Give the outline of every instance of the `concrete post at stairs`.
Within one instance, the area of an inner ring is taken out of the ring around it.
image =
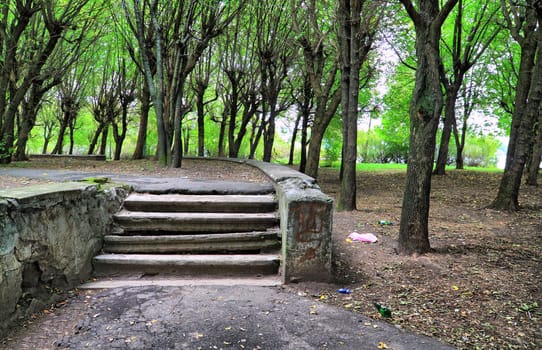
[[[283,284],[298,280],[323,281],[331,280],[331,243],[333,208],[333,200],[321,192],[318,186],[314,184],[310,185],[298,178],[289,178],[279,182],[277,188],[277,193],[279,200],[279,208],[281,220],[282,244],[282,261],[281,272]]]
[[[285,166],[277,164],[249,160],[242,162],[260,169],[264,173],[273,181],[278,198],[282,241],[281,275],[283,284],[295,281],[330,281],[332,277],[331,261],[332,257],[332,234],[333,200],[321,191],[314,178]]]

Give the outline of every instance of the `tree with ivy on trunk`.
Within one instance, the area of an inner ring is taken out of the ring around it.
[[[417,0],[415,5],[411,0],[400,0],[415,27],[416,37],[415,41],[417,62],[415,84],[410,103],[410,140],[406,181],[401,216],[398,244],[399,253],[404,254],[425,253],[430,251],[428,220],[429,214],[432,169],[434,161],[434,152],[436,144],[436,136],[443,105],[443,95],[440,83],[440,67],[441,63],[440,50],[441,28],[445,20],[459,0],[447,0],[441,9],[438,0]]]

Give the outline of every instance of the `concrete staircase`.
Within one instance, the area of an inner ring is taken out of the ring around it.
[[[113,234],[104,237],[103,254],[96,256],[93,261],[96,276],[102,277],[146,278],[150,277],[181,278],[254,278],[271,277],[278,280],[278,271],[280,263],[280,241],[279,218],[277,211],[277,203],[274,193],[244,194],[238,189],[234,193],[209,190],[195,194],[171,193],[132,193],[125,200],[121,211],[115,215],[114,220],[118,227]]]

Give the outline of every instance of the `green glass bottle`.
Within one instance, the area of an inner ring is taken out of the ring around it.
[[[376,302],[373,303],[375,304],[373,304],[381,315],[386,318],[391,318],[392,316],[391,310],[384,306]]]

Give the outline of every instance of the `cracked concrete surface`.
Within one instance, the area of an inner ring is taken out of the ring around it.
[[[240,286],[172,287],[146,286],[142,287],[119,288],[93,292],[89,291],[72,300],[65,306],[42,317],[29,328],[10,335],[10,340],[0,346],[1,349],[91,349],[349,349],[376,349],[383,342],[389,349],[429,349],[436,350],[453,348],[435,340],[403,331],[390,324],[373,320],[352,312],[327,305],[310,298],[299,296],[282,287],[262,287]]]

